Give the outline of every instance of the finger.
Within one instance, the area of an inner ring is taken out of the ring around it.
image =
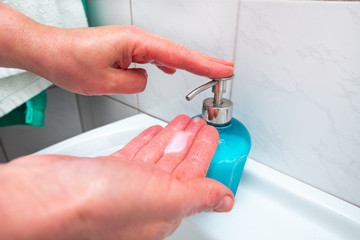
[[[133,159],[137,153],[157,135],[163,128],[159,125],[155,125],[145,130],[132,140],[120,150],[110,155],[110,157],[111,157],[119,159],[134,160]]]
[[[172,174],[174,176],[178,179],[190,179],[194,178],[205,177],[205,176],[210,164],[210,162],[216,150],[218,144],[219,136],[217,129],[209,125],[204,125],[201,129],[197,136],[186,157],[174,170]]]
[[[192,119],[184,131],[179,131],[171,140],[165,149],[164,154],[161,158],[156,164],[156,166],[165,171],[171,173],[178,165],[182,161],[183,161],[192,145],[195,138],[199,131],[207,123],[201,118],[197,117],[197,118]]]
[[[141,92],[145,90],[147,82],[147,75],[146,70],[141,68],[123,69],[110,68],[110,79],[106,79],[108,83],[103,84],[104,88],[104,94],[132,94]]]
[[[173,120],[160,132],[145,146],[141,149],[134,159],[135,161],[139,161],[152,163],[156,163],[163,155],[165,149],[171,140],[177,132],[184,130],[191,120],[188,116],[184,115],[179,115]]]
[[[203,76],[206,76],[210,78],[218,78],[227,77],[233,75],[233,62],[211,57],[207,55],[197,51],[189,49],[166,38],[150,33],[143,33],[149,36],[139,38],[137,42],[137,46],[134,50],[133,55],[133,61],[138,62],[144,62],[144,57],[148,61],[155,61],[169,67],[183,69],[192,73]]]
[[[174,203],[175,207],[181,208],[186,216],[188,216],[204,211],[228,212],[233,208],[234,202],[234,196],[230,189],[221,183],[215,180],[208,178],[200,178],[187,181],[180,181],[173,185],[169,192],[169,199]]]
[[[170,74],[174,74],[176,72],[176,68],[174,68],[166,66],[160,65],[156,65],[157,67],[165,73]]]

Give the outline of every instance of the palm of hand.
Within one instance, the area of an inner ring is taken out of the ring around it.
[[[73,237],[85,239],[161,239],[169,235],[177,228],[181,221],[185,217],[204,210],[229,211],[233,203],[233,197],[230,190],[218,182],[204,178],[211,159],[216,149],[218,138],[217,130],[207,125],[201,118],[191,119],[183,115],[176,117],[166,128],[154,126],[146,130],[119,151],[109,156],[94,158],[82,158],[70,156],[53,155],[31,156],[21,158],[13,162],[13,169],[20,171],[21,181],[33,184],[27,187],[27,197],[34,201],[34,208],[28,214],[29,218],[40,212],[46,212],[49,219],[45,223],[47,229],[54,233],[60,232],[64,237],[58,239],[65,239]],[[53,224],[51,218],[59,219],[60,224]],[[225,202],[223,196],[229,196]]]

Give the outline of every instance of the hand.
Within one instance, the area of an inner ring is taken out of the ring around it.
[[[230,190],[217,181],[205,178],[206,171],[217,146],[218,138],[217,130],[198,117],[192,120],[184,115],[180,115],[166,127],[154,126],[146,130],[119,151],[107,157],[87,158],[56,155],[33,155],[20,158],[0,167],[0,182],[2,191],[0,193],[0,210],[3,221],[0,227],[0,239],[148,239],[162,239],[170,234],[177,228],[184,217],[203,211],[230,211],[233,205],[234,198]]]
[[[166,73],[173,74],[177,68],[183,69],[192,73],[213,78],[227,77],[233,75],[233,63],[229,61],[213,58],[199,52],[188,49],[165,38],[145,31],[137,27],[131,26],[107,26],[94,28],[64,29],[47,26],[37,23],[4,4],[0,3],[0,45],[3,49],[0,53],[0,66],[17,67],[33,72],[49,80],[55,84],[67,90],[86,95],[113,94],[129,94],[144,91],[147,80],[146,70],[139,68],[129,69],[129,65],[133,62],[138,63],[152,63]]]
[[[177,68],[183,69],[196,74],[214,78],[226,77],[233,74],[233,62],[213,58],[195,51],[188,49],[165,38],[155,35],[133,26],[107,26],[96,28],[70,29],[53,29],[46,31],[47,36],[46,41],[52,49],[43,49],[38,52],[38,62],[43,63],[39,73],[57,85],[71,91],[87,95],[102,94],[113,94],[117,93],[126,94],[138,93],[145,89],[147,82],[147,72],[141,68],[128,69],[131,62],[140,63],[152,63],[166,73],[173,74]]]

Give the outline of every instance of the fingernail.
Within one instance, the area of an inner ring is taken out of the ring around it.
[[[233,207],[234,203],[234,199],[233,197],[229,195],[225,195],[222,199],[219,205],[216,209],[213,210],[216,212],[226,212],[230,211]]]

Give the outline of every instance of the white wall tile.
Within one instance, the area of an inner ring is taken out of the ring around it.
[[[83,122],[85,122],[84,128],[85,132],[94,128],[120,120],[134,115],[139,113],[139,111],[133,108],[127,106],[110,97],[102,96],[79,96],[80,102],[81,102],[82,116]],[[82,111],[87,108],[86,112]]]
[[[252,2],[242,1],[241,6],[235,67],[236,80],[234,82],[232,98],[235,104],[234,115],[246,124],[251,134],[253,143],[251,157],[263,163],[346,200],[360,206],[360,57],[360,3],[351,2]]]
[[[40,128],[29,126],[13,126],[0,128],[0,136],[8,156],[11,159],[24,155],[30,154],[41,149],[78,134],[81,133],[81,129],[78,110],[75,99],[75,95],[59,88],[52,88],[47,91],[48,95],[48,100],[45,117],[45,126]]]
[[[211,56],[231,60],[233,56],[237,1],[235,0],[212,1],[204,0],[155,0],[151,1],[143,0],[132,0],[133,20],[133,24],[153,33],[161,35],[192,49],[202,52]],[[180,70],[172,76],[163,73],[154,66],[148,65],[138,65],[138,67],[144,67],[148,72],[148,84],[144,93],[139,94],[139,105],[141,110],[165,120],[169,121],[177,115],[181,113],[185,113],[189,115],[193,115],[201,113],[202,101],[205,97],[212,95],[210,90],[200,95],[189,103],[185,99],[185,95],[195,88],[209,80],[205,78],[196,76]]]

